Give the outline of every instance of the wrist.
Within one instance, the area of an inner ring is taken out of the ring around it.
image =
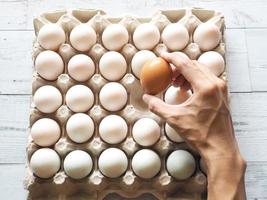
[[[205,163],[206,163],[208,176],[212,179],[210,180],[213,181],[214,177],[218,177],[230,175],[235,174],[235,176],[233,177],[228,177],[230,178],[234,178],[239,179],[244,175],[246,168],[246,162],[240,154],[241,153],[234,153],[234,154],[222,157],[218,157],[208,158],[204,159]]]
[[[220,198],[223,199],[245,199],[243,195],[246,193],[244,192],[239,192],[244,189],[244,176],[246,168],[246,163],[245,161],[240,154],[241,153],[235,153],[237,154],[233,154],[230,156],[217,158],[207,159],[205,160],[207,167],[208,187],[209,195],[214,196],[220,196],[218,192],[220,191],[224,191],[224,194],[228,194],[228,198]]]

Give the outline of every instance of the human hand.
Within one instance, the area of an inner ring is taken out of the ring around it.
[[[228,103],[227,88],[225,81],[217,77],[206,67],[196,61],[184,58],[179,53],[164,53],[160,56],[172,64],[173,78],[173,84],[178,85],[185,90],[191,88],[193,92],[192,96],[184,102],[178,105],[168,105],[157,97],[145,94],[142,99],[147,103],[150,110],[161,117],[178,132],[181,137],[193,148],[199,152],[207,166],[208,181],[214,183],[221,181],[218,177],[218,173],[222,173],[223,177],[226,182],[239,183],[243,183],[243,176],[246,168],[246,164],[240,153],[235,137]],[[213,199],[221,199],[214,195],[219,189],[224,189],[221,183],[219,186],[210,188],[208,196]],[[240,190],[233,187],[228,190],[230,195],[231,193],[229,190],[237,189],[232,192],[236,195],[234,199],[245,199],[245,192],[240,193]],[[236,174],[228,174],[230,169]],[[243,194],[240,198],[236,193]],[[244,186],[240,189],[244,191]]]

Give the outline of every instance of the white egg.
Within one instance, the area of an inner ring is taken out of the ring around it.
[[[33,101],[37,109],[44,113],[52,113],[56,111],[62,104],[62,96],[60,92],[56,87],[48,85],[46,85],[37,89],[33,97]]]
[[[135,141],[140,145],[145,146],[149,146],[153,145],[159,140],[160,136],[160,127],[156,121],[150,118],[142,118],[135,122],[135,123],[133,126],[132,131],[132,135]]]
[[[165,132],[167,136],[171,141],[179,143],[184,141],[182,137],[178,134],[176,130],[172,128],[169,124],[166,123],[165,126]]]
[[[77,143],[83,143],[87,141],[93,136],[94,130],[95,129],[93,120],[87,115],[83,113],[76,113],[69,118],[66,124],[66,130],[67,134],[71,140]]]
[[[116,111],[120,110],[126,105],[127,101],[127,92],[125,88],[120,84],[115,82],[111,82],[106,84],[101,88],[99,95],[99,99],[101,104],[106,110],[111,111]]]
[[[195,160],[193,156],[188,152],[184,150],[175,150],[177,151],[173,151],[168,157],[166,162],[166,166],[167,170],[171,176],[178,180],[184,180],[190,177],[195,172],[196,166]]]
[[[95,71],[95,65],[93,61],[89,56],[83,54],[79,54],[74,56],[69,60],[68,65],[68,72],[69,74],[74,80],[84,82],[82,81],[86,81],[91,78]]]
[[[90,88],[86,87],[88,86],[80,85],[74,85],[67,91],[66,96],[66,105],[74,112],[85,112],[89,110],[92,106],[94,102],[94,95]]]
[[[92,170],[93,164],[92,158],[91,157],[87,152],[80,150],[74,150],[67,155],[64,160],[64,170],[68,176],[74,179],[81,179],[89,175]]]
[[[177,51],[181,50],[185,48],[189,41],[189,34],[187,29],[186,29],[184,25],[174,23],[167,25],[164,29],[161,36],[163,42],[167,47],[169,49],[172,51]]]
[[[170,86],[167,90],[164,95],[164,101],[168,104],[175,105],[180,104],[187,100],[192,94],[190,90],[184,91],[186,90],[181,90],[180,87],[178,87]]]
[[[140,75],[143,67],[146,62],[153,59],[154,58],[156,58],[156,56],[152,51],[146,50],[140,50],[142,51],[138,51],[133,57],[131,63],[132,70],[134,74],[137,78],[140,78]]]
[[[110,81],[117,81],[121,79],[125,74],[127,69],[127,64],[125,58],[119,53],[114,51],[110,51],[110,52],[105,53],[101,58],[99,62],[99,68],[100,72],[104,77],[105,78]]]
[[[31,136],[33,140],[37,145],[45,147],[53,145],[57,142],[60,137],[61,133],[60,127],[56,121],[52,119],[47,118],[43,118],[38,120],[32,125],[30,132]]]
[[[207,167],[202,157],[200,160],[200,167],[201,171],[205,173],[206,175],[207,173]]]
[[[214,51],[204,52],[198,59],[198,62],[203,64],[207,66],[209,70],[215,74],[217,76],[221,75],[224,70],[225,66],[225,62],[223,57],[218,53]]]
[[[157,153],[149,149],[143,149],[135,153],[135,154],[132,159],[132,168],[135,174],[140,177],[143,178],[147,179],[155,177],[159,172],[161,168],[161,162],[160,158]]]
[[[123,174],[124,174],[127,169],[128,165],[128,161],[127,157],[123,151],[117,148],[109,148],[105,150],[104,150],[99,157],[98,164],[99,170],[100,170],[102,174],[110,178],[115,178],[119,177]]]
[[[30,167],[34,174],[39,177],[42,178],[50,178],[56,174],[59,171],[60,167],[60,158],[58,154],[53,150],[49,148],[41,148],[34,152],[30,160]]]
[[[109,50],[117,51],[121,49],[128,41],[129,39],[129,35],[127,30],[123,25],[119,24],[110,24],[112,25],[108,25],[103,32],[102,37],[102,41],[104,46]]]
[[[48,50],[42,52],[36,57],[35,62],[35,67],[37,71],[40,76],[47,80],[53,80],[57,79],[59,75],[63,73],[64,68],[64,64],[62,58],[56,52]]]
[[[73,28],[73,29],[70,34],[70,42],[73,47],[79,51],[88,51],[96,42],[97,38],[95,30],[90,26],[86,24],[81,24]]]
[[[59,25],[55,24],[45,24],[40,30],[37,36],[37,40],[40,45],[45,49],[52,50],[56,50],[58,49],[60,45],[64,43],[66,38],[65,37],[65,33],[64,31]]]
[[[108,115],[100,122],[99,127],[99,134],[102,139],[106,142],[110,144],[116,144],[121,142],[125,139],[127,135],[128,127],[126,121],[121,117],[117,115]]]
[[[156,25],[149,23],[145,23],[140,25],[135,29],[135,30],[133,34],[133,40],[136,47],[141,50],[148,49],[148,50],[152,49],[157,45],[160,40],[160,33]]]
[[[216,47],[219,43],[222,37],[221,33],[219,29],[216,25],[209,23],[203,23],[198,26],[194,32],[193,37],[194,42],[198,44],[201,50],[206,51],[210,50]]]

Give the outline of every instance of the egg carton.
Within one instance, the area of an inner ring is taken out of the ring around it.
[[[219,27],[224,36],[224,18],[222,14],[216,11],[197,8],[185,8],[187,9],[167,10],[160,10],[150,17],[138,17],[126,15],[121,17],[111,17],[101,10],[87,10],[81,9],[46,12],[42,14],[34,19],[34,25],[36,36],[42,26],[48,23],[57,23],[63,28],[66,34],[66,42],[60,46],[58,52],[63,59],[65,67],[64,72],[54,81],[48,81],[42,78],[34,68],[32,86],[32,95],[40,87],[46,85],[52,85],[58,88],[62,94],[63,98],[63,105],[55,112],[51,114],[45,114],[39,111],[32,102],[30,112],[30,128],[39,118],[48,117],[54,119],[61,125],[61,136],[57,143],[51,147],[60,155],[61,161],[61,169],[51,178],[45,180],[34,175],[29,166],[29,161],[32,155],[36,150],[42,148],[35,144],[29,133],[27,149],[27,164],[26,162],[27,175],[24,182],[25,188],[29,191],[28,200],[45,199],[64,199],[69,200],[96,199],[101,200],[111,193],[116,193],[125,198],[132,198],[137,197],[145,193],[151,194],[158,199],[174,200],[191,199],[197,200],[205,198],[207,184],[207,180],[205,174],[200,169],[199,161],[200,155],[184,143],[174,143],[167,138],[164,133],[164,122],[161,118],[150,112],[142,99],[143,92],[139,81],[134,75],[131,70],[131,59],[138,50],[133,43],[132,34],[136,27],[143,23],[151,23],[156,25],[161,33],[166,25],[177,22],[183,24],[188,30],[190,37],[190,43],[181,51],[185,53],[192,59],[197,59],[202,52],[196,43],[192,43],[192,33],[199,24],[204,23],[212,23]],[[74,143],[67,135],[65,125],[67,120],[73,113],[67,106],[65,102],[65,95],[68,89],[72,86],[79,83],[71,78],[67,72],[66,65],[71,57],[80,52],[71,47],[69,40],[69,34],[73,28],[82,23],[86,23],[91,25],[95,30],[97,34],[97,43],[87,52],[83,52],[91,57],[95,63],[96,69],[95,74],[88,81],[81,83],[91,88],[95,96],[95,101],[93,107],[86,113],[93,119],[95,126],[95,131],[93,136],[88,142],[81,144]],[[158,142],[154,145],[148,148],[157,152],[161,159],[161,170],[154,178],[147,180],[138,177],[132,170],[130,163],[126,172],[121,177],[112,179],[102,175],[97,166],[97,158],[103,150],[109,147],[116,147],[122,149],[128,157],[129,164],[133,155],[138,150],[143,149],[134,140],[131,134],[133,123],[143,117],[148,117],[157,121],[161,127],[161,136]],[[129,41],[120,51],[127,61],[127,73],[119,82],[126,88],[128,95],[127,105],[122,110],[115,112],[110,112],[106,110],[100,105],[99,98],[99,92],[102,86],[108,82],[100,73],[98,67],[98,62],[102,55],[108,51],[101,42],[101,35],[104,29],[111,23],[119,23],[126,27],[129,33]],[[165,164],[165,160],[169,153],[177,149],[185,149],[192,153],[196,161],[197,165],[195,173],[189,179],[182,181],[178,181],[168,174]],[[122,143],[114,145],[106,144],[99,136],[98,129],[99,121],[109,114],[116,114],[121,116],[127,121],[128,127],[128,134],[126,139]],[[62,164],[65,157],[68,153],[76,149],[80,149],[90,153],[93,160],[93,169],[89,176],[80,180],[75,180],[68,177],[64,171]],[[152,51],[157,55],[164,51],[168,51],[168,48],[160,41]],[[39,53],[45,50],[39,45],[37,41],[34,41],[33,52],[33,61]],[[220,43],[214,50],[225,56],[225,48],[224,37],[222,37]],[[220,77],[225,79],[226,75],[225,70]],[[158,97],[163,99],[163,93]]]

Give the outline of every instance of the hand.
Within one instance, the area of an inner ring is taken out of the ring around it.
[[[191,88],[193,92],[192,96],[182,104],[176,105],[168,105],[157,97],[145,94],[143,98],[150,110],[161,117],[180,134],[188,144],[199,152],[207,166],[208,180],[209,184],[208,191],[208,199],[241,199],[245,199],[244,187],[240,187],[240,183],[244,183],[243,179],[245,171],[246,164],[240,153],[235,137],[227,98],[227,86],[224,80],[217,77],[203,65],[195,61],[182,57],[176,53],[165,53],[160,56],[172,64],[173,78],[173,84],[178,85],[185,90]],[[223,191],[229,194],[228,198],[222,192],[220,196],[218,195]],[[228,173],[230,169],[235,173]],[[209,186],[211,182],[214,186]],[[223,185],[222,180],[225,182]]]

